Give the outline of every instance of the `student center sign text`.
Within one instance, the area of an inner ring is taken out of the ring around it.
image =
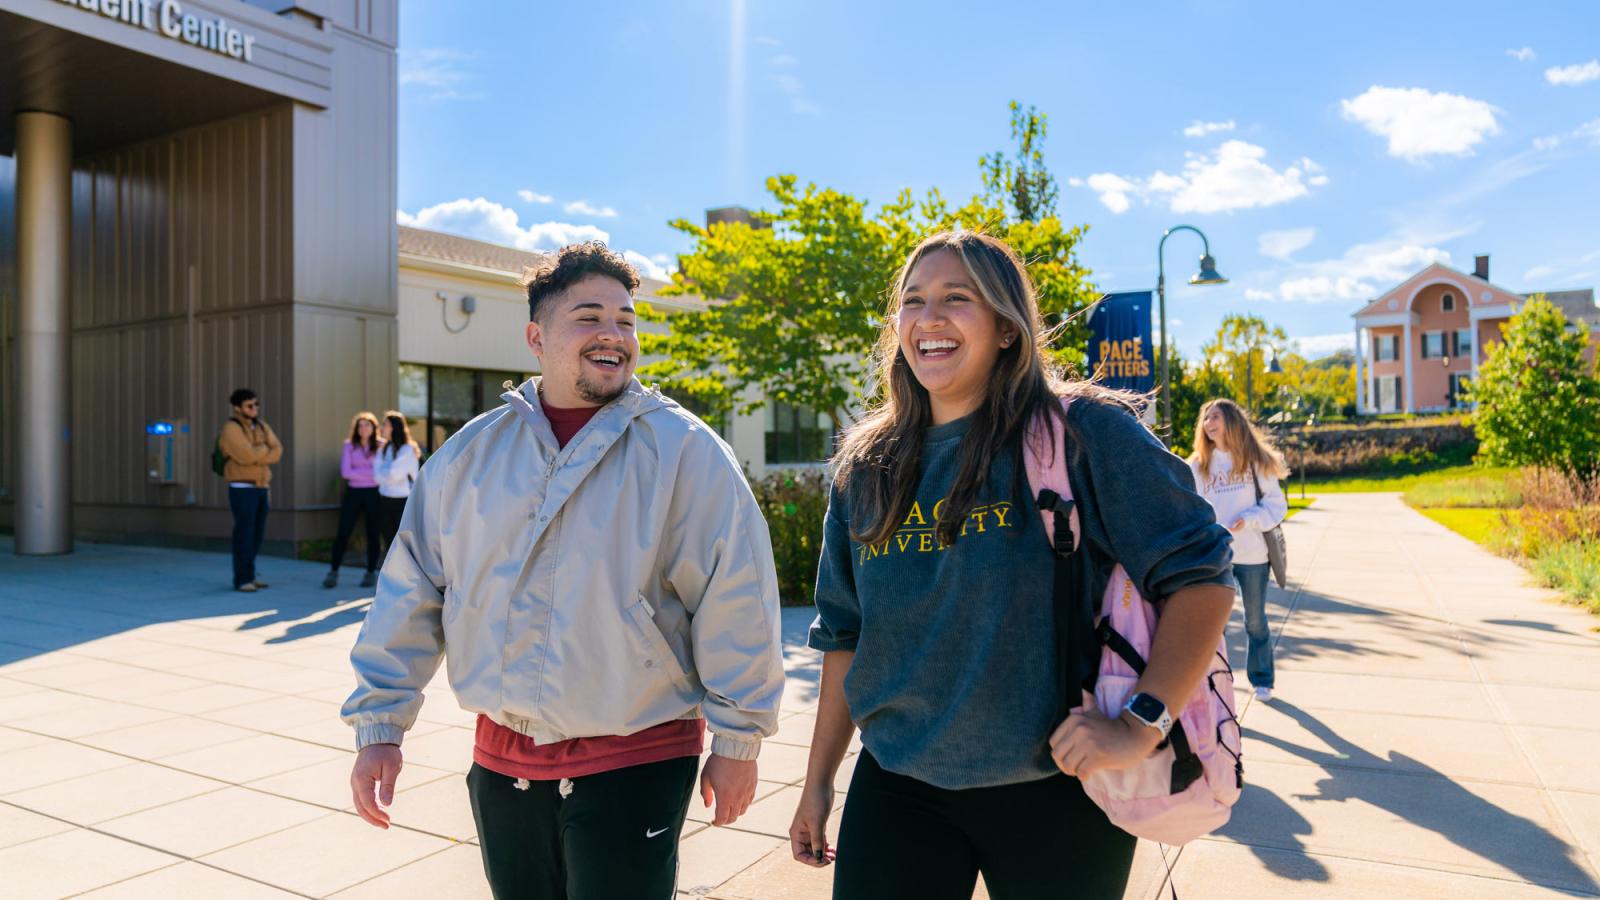
[[[65,4],[139,27],[158,32],[166,37],[237,59],[251,61],[256,37],[243,32],[221,17],[202,17],[185,12],[178,0],[60,0]]]

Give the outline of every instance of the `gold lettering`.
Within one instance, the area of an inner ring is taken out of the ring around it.
[[[911,509],[904,523],[906,525],[916,524],[925,526],[927,523],[920,508],[920,502],[914,501]]]
[[[902,532],[897,534],[895,538],[900,552],[904,553],[908,545],[915,535]]]
[[[940,519],[942,510],[946,503],[948,498],[942,498],[933,505],[932,512],[933,520],[937,523]]]
[[[976,520],[978,533],[985,533],[986,529],[985,522],[985,518],[988,510],[984,507],[980,507],[973,510],[968,519]]]
[[[991,508],[997,519],[997,527],[1010,527],[1006,518],[1011,509],[1010,503],[1000,503],[992,506]]]
[[[931,552],[934,548],[933,534],[930,532],[924,532],[919,535],[919,545],[918,552]]]

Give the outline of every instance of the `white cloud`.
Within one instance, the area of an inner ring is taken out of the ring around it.
[[[517,192],[520,199],[527,203],[546,204],[553,202],[553,197],[549,195],[541,194],[528,189],[522,189]]]
[[[1434,262],[1449,263],[1450,255],[1447,251],[1420,241],[1392,239],[1353,246],[1339,258],[1305,263],[1281,273],[1275,290],[1247,289],[1245,299],[1312,303],[1370,300]]]
[[[413,215],[397,209],[397,220],[400,224],[449,233],[531,251],[551,250],[573,243],[592,240],[609,241],[609,233],[594,226],[557,222],[531,223],[525,227],[521,225],[516,211],[481,197],[463,198],[425,208]]]
[[[1569,65],[1562,67],[1554,67],[1546,69],[1545,76],[1548,82],[1553,85],[1563,85],[1574,86],[1600,79],[1600,59],[1592,59],[1586,63]]]
[[[1536,54],[1529,46],[1516,49],[1508,49],[1505,51],[1507,55],[1522,62],[1530,61],[1536,58]]]
[[[1300,353],[1309,359],[1315,359],[1327,356],[1341,350],[1353,350],[1356,342],[1352,331],[1330,334],[1291,338],[1291,343],[1297,347]]]
[[[1233,131],[1237,125],[1232,119],[1224,122],[1208,122],[1196,120],[1182,130],[1184,135],[1190,137],[1202,137],[1212,133]]]
[[[1562,139],[1558,136],[1550,136],[1546,137],[1538,137],[1533,140],[1533,146],[1535,150],[1543,151],[1554,149],[1560,145]]]
[[[1600,145],[1600,117],[1581,125],[1573,132],[1573,137],[1587,138]]]
[[[1286,261],[1294,253],[1311,244],[1315,237],[1315,229],[1310,227],[1265,232],[1258,237],[1258,250],[1262,255]]]
[[[614,208],[607,206],[597,208],[582,199],[564,204],[563,210],[568,214],[593,217],[608,218],[615,217],[619,214]]]
[[[400,50],[397,81],[400,87],[424,90],[428,99],[480,99],[481,93],[464,93],[459,89],[470,77],[461,64],[474,58],[471,54],[449,49]]]
[[[1540,265],[1529,269],[1523,274],[1523,281],[1532,281],[1545,278],[1554,274],[1559,270],[1555,267],[1550,265]]]
[[[1279,171],[1263,161],[1267,152],[1261,147],[1238,140],[1228,140],[1212,154],[1189,152],[1181,174],[1170,174],[1159,170],[1147,178],[1132,178],[1109,173],[1095,173],[1081,183],[1097,193],[1101,202],[1114,213],[1126,212],[1134,196],[1145,201],[1166,200],[1171,211],[1178,213],[1211,213],[1277,205],[1307,194],[1307,174],[1314,184],[1324,184],[1327,180],[1316,163],[1304,158]],[[1068,185],[1078,186],[1072,178]]]
[[[1372,133],[1387,138],[1389,155],[1415,162],[1431,155],[1471,156],[1474,146],[1501,130],[1494,114],[1500,110],[1486,102],[1455,94],[1431,92],[1422,88],[1393,88],[1374,86],[1357,97],[1340,101],[1344,118],[1360,124]]]
[[[822,108],[809,96],[802,80],[797,76],[786,73],[772,75],[773,81],[788,98],[791,111],[797,115],[818,116],[822,115]]]
[[[637,269],[641,276],[660,281],[669,281],[671,277],[671,268],[672,262],[666,254],[658,254],[651,256],[632,250],[627,250],[623,252],[624,258]]]

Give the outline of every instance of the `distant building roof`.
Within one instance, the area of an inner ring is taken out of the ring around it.
[[[437,260],[452,262],[514,274],[520,277],[526,269],[535,265],[543,258],[543,254],[444,233],[401,225],[399,229],[399,252]]]
[[[1534,292],[1522,295],[1528,298],[1540,293],[1550,302],[1559,308],[1569,321],[1582,321],[1592,326],[1600,325],[1600,307],[1596,306],[1594,290],[1590,289]]]

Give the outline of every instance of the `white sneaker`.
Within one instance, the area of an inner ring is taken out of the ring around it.
[[[1260,701],[1264,702],[1272,700],[1274,690],[1270,687],[1255,687],[1255,698]]]

